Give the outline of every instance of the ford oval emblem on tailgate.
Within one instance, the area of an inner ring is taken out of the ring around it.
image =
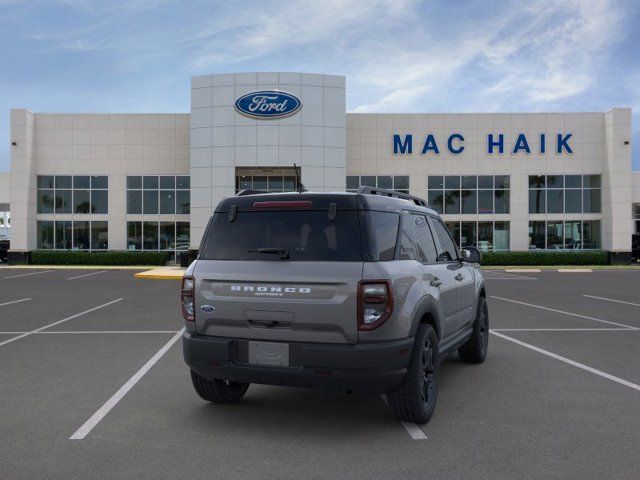
[[[215,311],[215,307],[211,305],[203,305],[200,307],[203,312],[207,312],[209,313]]]
[[[294,114],[302,107],[302,102],[295,96],[286,92],[274,90],[267,90],[253,92],[242,96],[235,101],[235,109],[240,113],[251,118],[264,119],[275,119],[289,116]]]

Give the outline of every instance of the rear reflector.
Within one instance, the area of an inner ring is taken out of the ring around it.
[[[275,208],[290,209],[302,208],[304,209],[308,208],[312,208],[314,202],[310,201],[303,201],[271,201],[253,202],[253,209],[271,209]]]

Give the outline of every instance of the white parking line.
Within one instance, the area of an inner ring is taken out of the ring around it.
[[[538,280],[538,278],[522,278],[504,277],[485,277],[485,280],[510,280],[517,281],[534,280]]]
[[[535,346],[521,341],[503,334],[490,330],[490,333],[501,338],[555,359],[602,377],[638,391],[640,391],[640,385],[638,385],[623,379],[572,360]]]
[[[37,333],[54,326],[92,312],[105,307],[113,304],[122,300],[124,298],[119,298],[106,303],[63,319],[52,323],[42,327],[24,333],[18,336],[11,338],[0,343],[0,347],[30,335]]]
[[[183,327],[148,361],[110,398],[74,433],[68,438],[71,440],[80,440],[85,438],[91,431],[117,404],[131,389],[162,357],[182,336],[184,329]]]
[[[518,275],[515,273],[540,273],[540,271],[538,270],[506,270],[503,272],[498,272],[499,275],[514,278],[538,278],[536,277],[531,277],[523,275]]]
[[[602,300],[617,303],[629,305],[636,306],[640,307],[640,304],[624,301],[618,300],[602,297],[584,294],[583,296],[585,297]]]
[[[0,303],[0,307],[13,304],[19,303],[31,300],[31,298],[24,298],[22,299],[16,300],[3,303]]]
[[[509,271],[483,271],[483,277],[486,279],[500,279],[529,280],[538,280],[538,277],[533,277],[522,275],[517,275],[510,273],[506,273]]]
[[[513,303],[527,306],[553,312],[575,317],[581,318],[603,323],[614,325],[621,327],[625,327],[631,330],[635,330],[637,328],[635,327],[623,324],[600,319],[569,312],[564,311],[542,306],[519,301],[496,296],[491,296],[491,298]]]
[[[156,331],[148,330],[108,330],[106,331],[48,331],[32,332],[32,334],[170,334],[168,333],[174,334],[178,332],[174,330],[160,330]],[[0,334],[4,335],[9,334],[19,334],[30,333],[25,331],[18,331],[10,332],[0,331]]]
[[[556,332],[575,331],[628,331],[633,330],[640,331],[640,328],[611,328],[604,327],[600,328],[505,328],[491,329],[494,331],[518,331],[520,332],[539,331],[545,332],[550,331]]]
[[[105,270],[101,271],[93,272],[86,274],[80,275],[68,278],[67,280],[72,280],[86,277],[99,274],[104,273],[107,271]]]
[[[400,422],[410,436],[414,440],[426,440],[427,437],[419,426],[414,423],[408,422]]]
[[[27,276],[38,275],[40,274],[53,272],[55,270],[47,270],[43,271],[33,272],[21,274],[3,277],[5,279],[9,279]]]
[[[426,440],[427,438],[426,434],[423,431],[417,424],[410,422],[406,422],[400,421],[401,424],[413,440]],[[388,402],[385,394],[379,395],[383,401],[388,405]]]

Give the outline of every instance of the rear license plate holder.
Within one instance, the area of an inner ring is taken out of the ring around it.
[[[289,358],[289,344],[287,343],[266,342],[256,341],[248,341],[248,360],[250,364],[289,367],[290,363]]]

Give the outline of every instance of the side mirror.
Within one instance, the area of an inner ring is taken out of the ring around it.
[[[462,257],[465,262],[480,264],[482,256],[479,250],[475,247],[471,246],[467,246],[462,249]]]

